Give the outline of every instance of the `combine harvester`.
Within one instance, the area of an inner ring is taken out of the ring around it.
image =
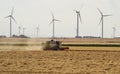
[[[43,43],[43,50],[68,50],[70,48],[68,47],[64,47],[62,46],[62,42],[53,40],[49,40],[51,41],[45,41],[47,42]]]

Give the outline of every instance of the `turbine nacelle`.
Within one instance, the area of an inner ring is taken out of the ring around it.
[[[81,12],[77,10],[76,10],[72,10],[79,14]]]

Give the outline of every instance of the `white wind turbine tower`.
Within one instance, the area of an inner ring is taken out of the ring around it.
[[[13,12],[14,8],[12,8],[11,13],[11,14],[4,18],[10,18],[10,37],[12,37],[12,21],[13,19],[15,23],[17,23],[14,17],[13,16]]]
[[[18,27],[19,31],[19,37],[21,32],[21,27],[20,26]]]
[[[82,25],[82,19],[81,18],[80,11],[74,10],[77,14],[77,26],[76,33],[76,37],[79,37],[79,19]]]
[[[37,31],[37,38],[39,36],[39,32],[40,28],[39,30],[39,24],[37,28],[36,27]]]
[[[116,27],[113,27],[113,38],[115,38],[116,31]]]
[[[25,32],[26,28],[23,27],[23,34],[25,37]]]
[[[101,18],[99,24],[102,23],[102,33],[101,34],[103,39],[104,35],[104,17],[112,16],[110,15],[104,15],[99,8],[97,8],[100,14],[101,14]]]
[[[53,22],[53,34],[52,38],[54,39],[55,35],[55,21],[61,21],[56,19],[55,20],[53,13],[52,14],[52,21],[49,23],[52,24]]]

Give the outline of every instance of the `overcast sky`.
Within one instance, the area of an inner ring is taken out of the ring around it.
[[[97,9],[98,7],[103,13],[104,14],[109,14],[113,16],[105,17],[104,20],[104,37],[110,38],[113,34],[113,30],[112,29],[115,25],[116,27],[116,36],[120,36],[120,0],[0,0],[0,35],[4,35],[9,36],[9,18],[3,18],[10,14],[12,7],[14,7],[14,13],[13,15],[17,22],[17,24],[12,21],[12,28],[13,34],[19,35],[18,34],[18,26],[24,27],[26,28],[25,33],[25,35],[32,37],[36,37],[36,28],[39,24],[40,29],[39,34],[40,37],[51,37],[52,35],[52,24],[48,24],[51,22],[52,18],[51,12],[53,12],[54,15],[56,19],[61,20],[61,22],[55,22],[55,36],[60,37],[75,37],[76,35],[76,13],[72,10],[80,10],[83,24],[80,24],[80,31],[79,35],[82,36],[101,36],[101,24],[99,24],[99,23],[101,16]],[[21,29],[21,34],[23,33]]]

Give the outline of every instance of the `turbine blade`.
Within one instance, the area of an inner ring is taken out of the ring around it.
[[[12,8],[11,13],[12,16],[13,14],[14,8]]]
[[[102,16],[99,23],[99,25],[102,21]]]
[[[51,11],[52,15],[53,20],[54,18],[53,11],[52,13]]]
[[[17,23],[14,17],[12,15],[11,18],[15,21],[13,22]]]
[[[38,24],[37,30],[39,30],[39,26]]]
[[[20,29],[21,29],[20,25],[19,28]]]
[[[111,16],[113,15],[103,15],[104,17]]]
[[[82,23],[82,19],[79,11],[79,15],[78,13],[80,19],[81,25]]]
[[[10,16],[11,15],[4,17],[5,18],[9,18]]]
[[[54,20],[53,20],[48,24],[52,24]]]
[[[99,8],[97,8],[101,15],[103,15],[103,14]]]
[[[61,20],[54,19],[54,21],[59,21]]]

